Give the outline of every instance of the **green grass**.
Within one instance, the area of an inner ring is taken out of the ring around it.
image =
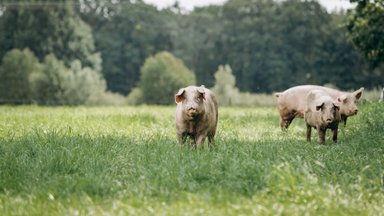
[[[359,115],[349,118],[347,128],[341,127],[338,144],[331,143],[329,131],[325,145],[318,145],[318,135],[314,131],[312,144],[305,141],[305,127],[302,119],[295,120],[286,134],[279,129],[279,118],[275,107],[253,107],[220,108],[218,131],[213,151],[206,149],[191,150],[187,146],[179,147],[176,142],[174,115],[175,107],[144,106],[132,107],[66,107],[0,106],[0,215],[199,215],[384,215],[384,106],[380,104],[361,104]]]

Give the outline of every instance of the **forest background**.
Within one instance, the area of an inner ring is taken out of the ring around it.
[[[347,11],[328,11],[316,1],[289,0],[285,1],[253,0],[230,0],[222,5],[200,7],[188,12],[176,5],[161,10],[140,0],[131,1],[113,0],[74,0],[70,1],[24,0],[17,1],[5,0],[0,2],[0,104],[28,104],[59,105],[148,103],[153,104],[171,104],[178,88],[191,84],[204,85],[216,91],[223,104],[244,104],[254,92],[268,94],[302,84],[330,85],[343,90],[355,89],[363,86],[367,89],[376,89],[383,86],[384,76],[384,4],[382,0],[350,0],[357,6]]]

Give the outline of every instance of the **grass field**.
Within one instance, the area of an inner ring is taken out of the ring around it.
[[[325,145],[318,145],[317,132],[313,132],[312,144],[305,141],[305,128],[303,120],[295,120],[287,134],[279,129],[279,118],[275,107],[231,107],[219,109],[219,125],[214,149],[210,152],[206,149],[191,150],[187,146],[179,147],[176,142],[174,120],[175,106],[166,107],[150,106],[126,107],[66,107],[0,106],[0,215],[7,215],[360,215],[384,215],[384,104],[367,104],[360,105],[360,114],[349,119],[346,129],[341,127],[338,144],[331,143],[329,130]]]

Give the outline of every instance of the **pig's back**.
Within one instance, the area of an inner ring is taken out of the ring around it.
[[[297,111],[302,114],[303,114],[306,106],[306,98],[308,94],[311,90],[316,89],[316,86],[312,85],[300,85],[302,86],[297,86],[290,88],[279,94],[277,101],[278,105],[281,109],[293,110]]]
[[[310,91],[315,90],[320,90],[325,92],[334,99],[338,97],[342,92],[341,92],[337,90],[325,87],[314,85],[302,85],[298,86],[292,87],[279,94],[278,99],[278,103],[282,103],[286,104],[291,107],[294,107],[298,109],[302,109],[306,104],[306,97]]]
[[[205,95],[205,100],[206,111],[209,117],[209,121],[217,122],[218,114],[218,104],[216,99],[212,91],[206,88],[204,89]]]

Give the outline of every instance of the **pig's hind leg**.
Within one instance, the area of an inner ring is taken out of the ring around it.
[[[338,132],[338,127],[332,129],[333,133],[333,135],[332,139],[336,144],[337,140]]]
[[[208,148],[211,150],[214,144],[214,134],[208,134]]]
[[[310,125],[306,124],[307,130],[306,136],[307,142],[310,142],[311,140],[311,131],[312,127]]]

